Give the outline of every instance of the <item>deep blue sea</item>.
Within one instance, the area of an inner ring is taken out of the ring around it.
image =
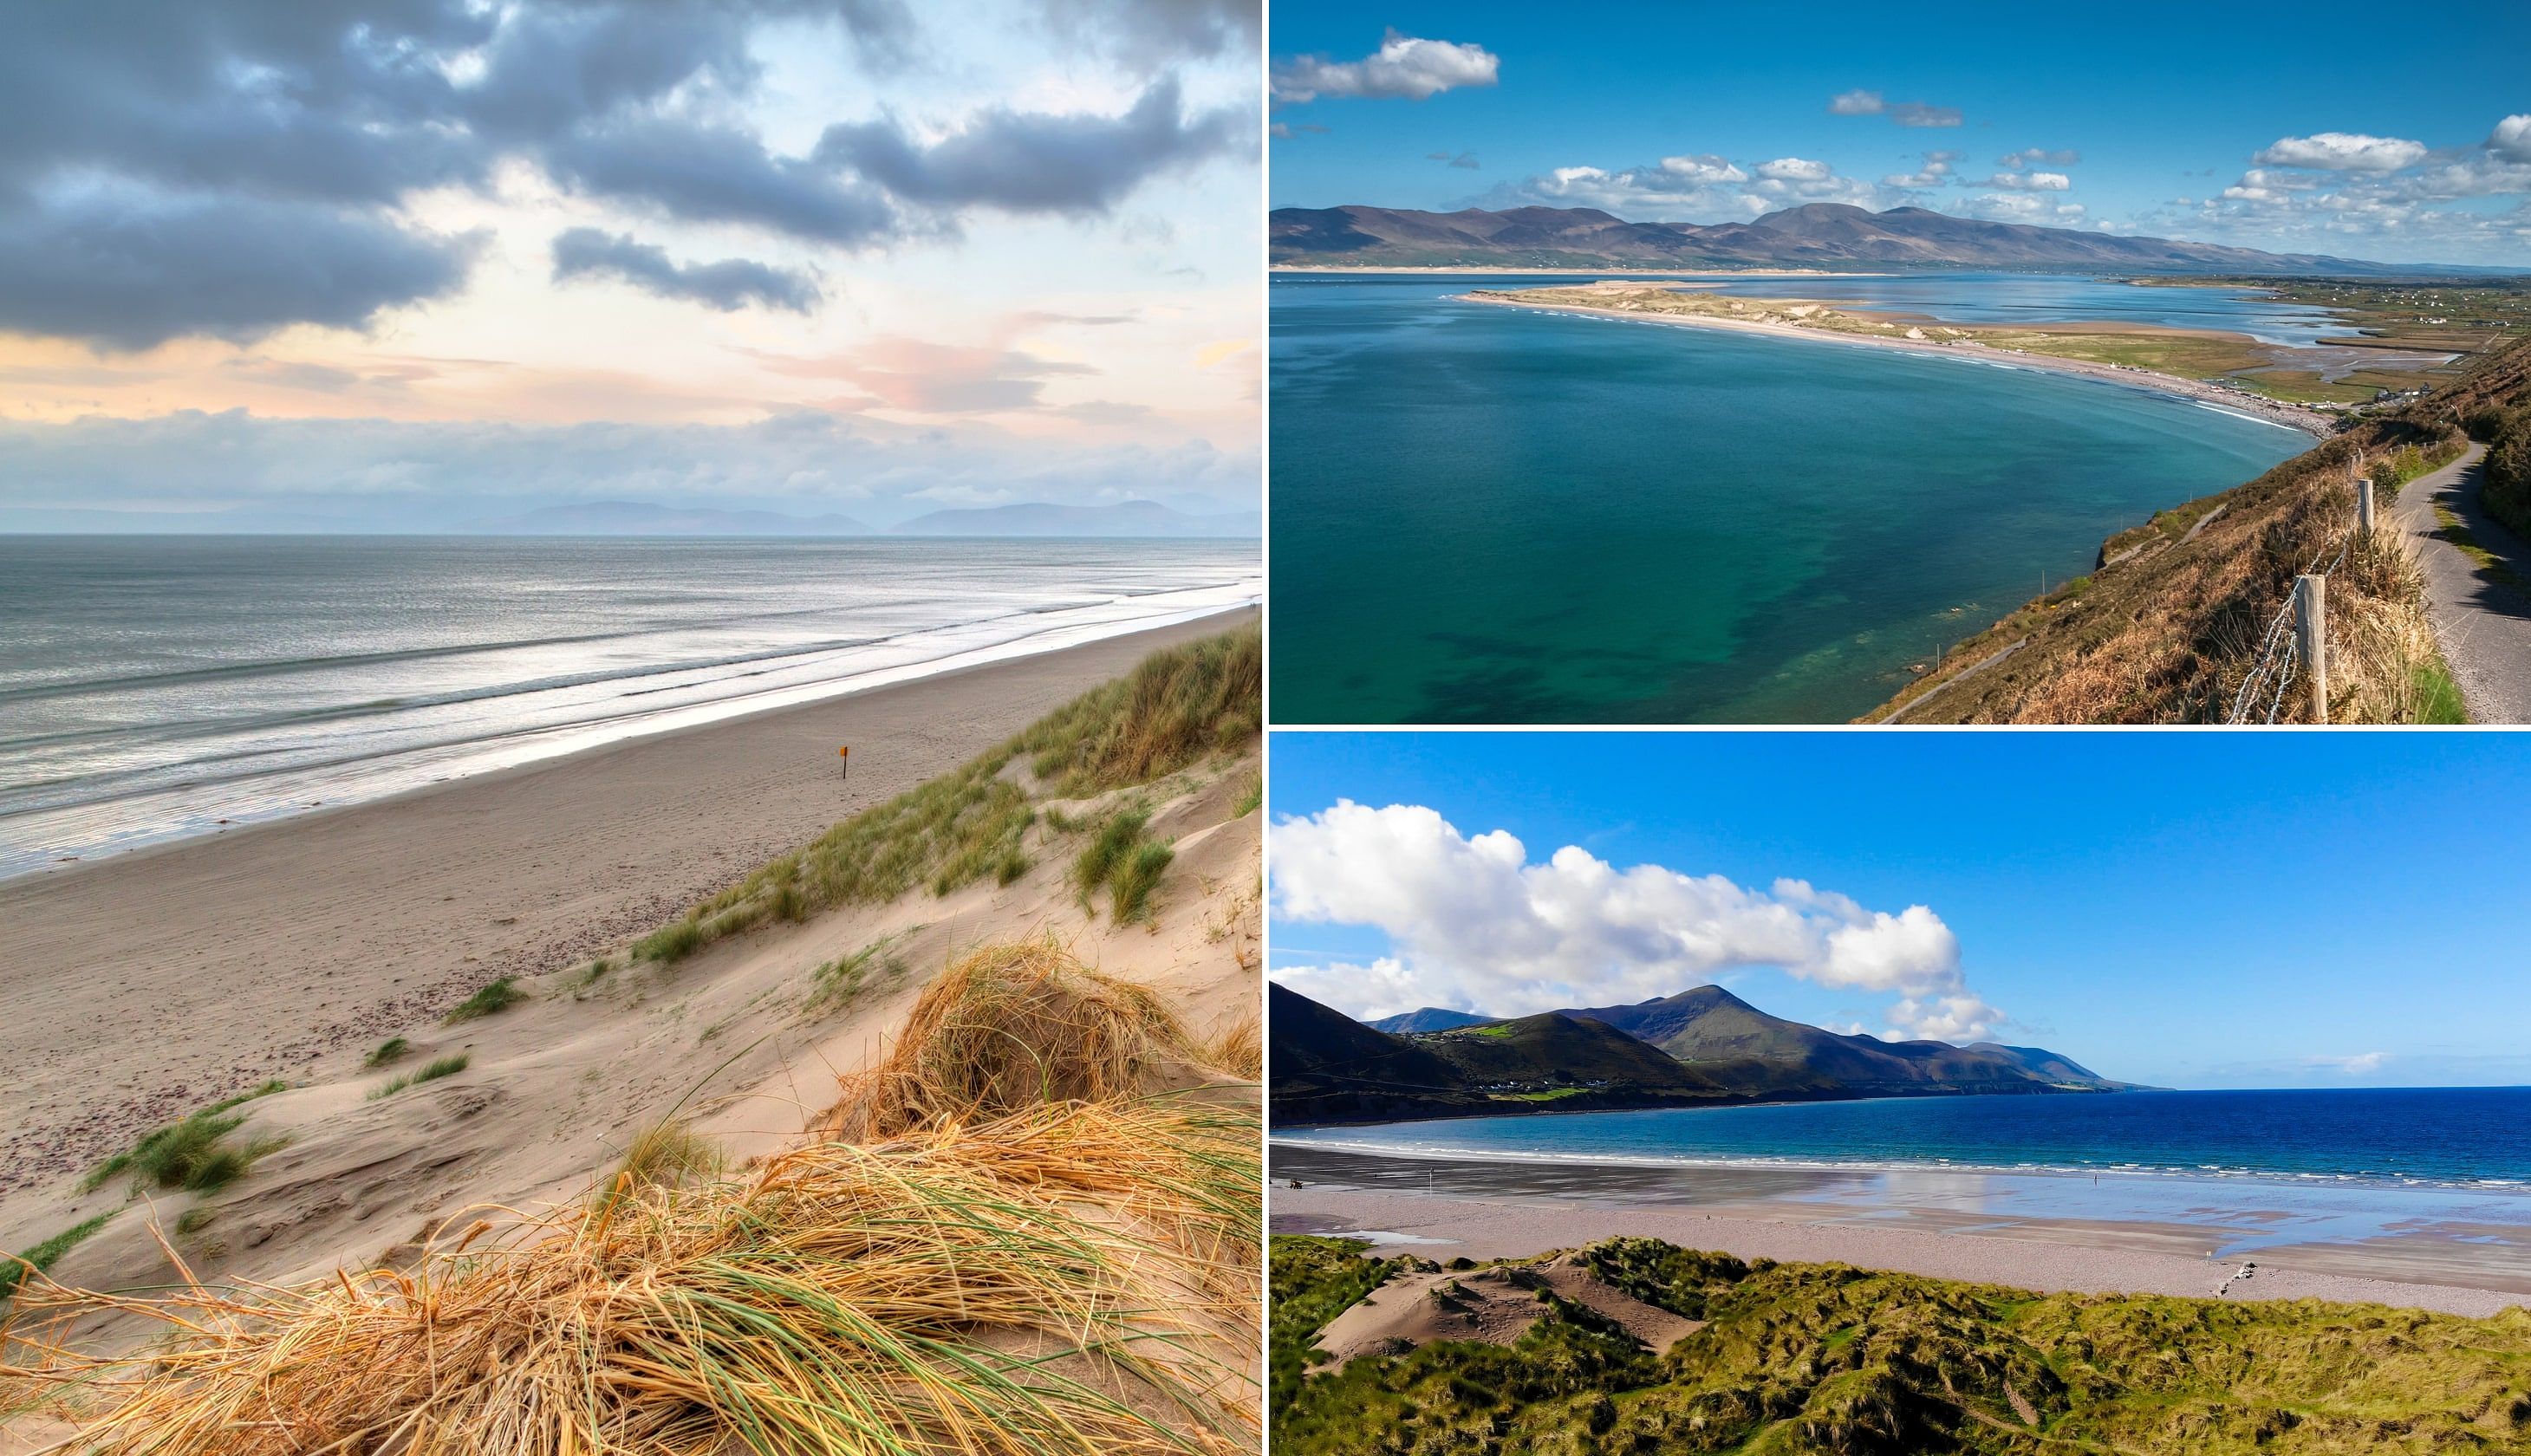
[[[457,537],[0,535],[0,875],[327,804],[341,804],[613,741],[1193,618],[1259,599],[1258,546],[1252,541],[647,539]]]
[[[2165,507],[2244,481],[2314,443],[2299,431],[2167,395],[2003,364],[1452,302],[1466,288],[1573,279],[1279,274],[1270,285],[1271,714],[1278,723],[1843,722],[1886,699],[1921,664],[2041,590],[2091,569],[2101,540]],[[1901,278],[1728,280],[1732,292],[1829,295],[1955,319],[2110,318],[2229,328],[2304,343],[2331,327],[2315,310],[2222,291],[2008,275],[1917,275]]]
[[[1398,1154],[1610,1164],[2102,1174],[2484,1190],[2531,1188],[2531,1088],[2169,1092],[2073,1095],[1923,1097],[1727,1108],[1532,1115],[1294,1130],[1277,1134],[1278,1141]]]

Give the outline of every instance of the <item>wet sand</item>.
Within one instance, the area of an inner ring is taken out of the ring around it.
[[[2466,1202],[2492,1210],[2498,1221],[2403,1218],[2399,1203],[2376,1201],[2375,1217],[2331,1216],[2331,1209],[2363,1204],[2245,1180],[2218,1182],[2109,1180],[2105,1195],[2079,1176],[2014,1178],[1943,1172],[1863,1174],[1783,1168],[1663,1167],[1384,1156],[1278,1144],[1271,1149],[1270,1227],[1277,1233],[1349,1233],[1433,1259],[1523,1257],[1619,1235],[1652,1236],[1689,1247],[1787,1261],[1832,1261],[2045,1291],[2109,1292],[2379,1303],[2480,1316],[2531,1301],[2531,1200]],[[2251,1278],[2224,1285],[2245,1261],[2257,1264]]]
[[[298,1079],[312,1061],[431,1016],[499,975],[542,975],[647,928],[841,819],[947,770],[1161,646],[1256,619],[1247,610],[642,739],[396,796],[0,882],[0,936],[10,948],[0,1000],[0,1194],[95,1161],[150,1128],[271,1078]],[[850,780],[838,776],[836,746],[853,745]]]

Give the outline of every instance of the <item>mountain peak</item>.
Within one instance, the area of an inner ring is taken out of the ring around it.
[[[2250,272],[2270,274],[2383,274],[2402,268],[2326,256],[2282,255],[2222,245],[1976,219],[1910,205],[1877,213],[1849,203],[1816,202],[1778,209],[1749,223],[1694,224],[1627,220],[1596,208],[1520,207],[1501,211],[1471,208],[1446,213],[1354,205],[1322,209],[1276,208],[1269,218],[1270,253],[1276,263],[1342,266],[1721,267],[2115,269],[2124,272]]]

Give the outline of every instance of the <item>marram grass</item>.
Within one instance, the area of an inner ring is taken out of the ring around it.
[[[637,942],[634,959],[670,965],[726,937],[773,921],[794,921],[840,904],[890,902],[920,887],[942,896],[988,877],[1006,884],[1028,870],[1025,835],[1040,813],[1032,792],[1009,771],[1023,761],[1036,794],[1082,798],[1153,781],[1218,753],[1235,752],[1256,743],[1262,724],[1263,649],[1261,631],[1253,626],[1154,650],[1128,672],[1042,717],[1024,731],[963,764],[835,825],[809,845],[769,863]]]
[[[715,1456],[743,1452],[836,1456],[1153,1456],[1252,1449],[1259,1166],[1254,1113],[1161,1097],[1108,1105],[1055,1104],[977,1124],[944,1123],[874,1145],[818,1142],[772,1158],[747,1176],[682,1189],[619,1184],[584,1205],[491,1234],[483,1221],[465,1227],[408,1270],[377,1269],[301,1288],[183,1286],[151,1296],[63,1291],[36,1276],[22,1293],[7,1379],[76,1405],[84,1429],[65,1451],[90,1456]],[[161,1322],[169,1338],[135,1354],[94,1358],[48,1342],[49,1317],[104,1310]]]
[[[1050,939],[983,948],[947,970],[927,986],[881,1058],[867,1070],[842,1079],[843,1097],[825,1124],[830,1135],[851,1140],[887,1137],[938,1123],[1001,1115],[1048,1101],[1102,1102],[1208,1080],[1209,1056],[1159,998],[1139,984],[1098,976]]]

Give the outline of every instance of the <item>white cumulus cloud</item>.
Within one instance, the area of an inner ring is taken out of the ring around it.
[[[2498,123],[2487,141],[2488,150],[2510,162],[2531,164],[2531,114],[2509,115]]]
[[[1447,89],[1496,85],[1500,59],[1480,45],[1408,36],[1390,28],[1378,51],[1358,61],[1338,62],[1322,55],[1294,57],[1273,68],[1272,90],[1278,100],[1298,104],[1326,96],[1425,99]]]
[[[2252,160],[2260,166],[2370,172],[2393,172],[2424,159],[2429,149],[2421,142],[2406,140],[2379,138],[2361,134],[2326,132],[2307,137],[2282,139],[2258,152]]]
[[[1749,175],[1726,159],[1717,155],[1702,154],[1663,157],[1658,166],[1663,175],[1694,186],[1745,182]]]
[[[1794,157],[1783,157],[1759,164],[1755,170],[1757,176],[1772,180],[1790,182],[1818,182],[1827,180],[1832,173],[1832,168],[1824,161]]]
[[[1318,814],[1283,819],[1271,830],[1272,889],[1276,914],[1285,921],[1371,926],[1386,935],[1393,953],[1368,964],[1280,968],[1277,980],[1354,1015],[1371,1019],[1435,1003],[1508,1016],[1671,994],[1729,971],[1769,966],[1827,987],[1894,996],[1888,1024],[1901,1035],[1968,1040],[1990,1036],[2004,1018],[1966,984],[1957,935],[1927,906],[1881,912],[1795,878],[1750,889],[1718,874],[1693,875],[1651,864],[1621,868],[1570,845],[1536,863],[1520,839],[1502,829],[1467,836],[1429,807],[1340,802]]]

